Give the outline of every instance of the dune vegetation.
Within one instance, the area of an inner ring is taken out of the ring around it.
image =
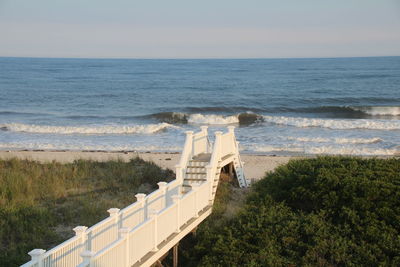
[[[198,229],[196,235],[191,235],[181,242],[181,266],[400,266],[400,159],[367,159],[344,157],[320,157],[315,159],[294,160],[270,173],[263,179],[253,185],[243,205],[235,215],[224,216],[229,206],[238,197],[235,193],[223,195],[224,203],[217,213],[207,219]]]
[[[294,160],[270,173],[249,189],[239,189],[226,180],[220,182],[212,215],[199,226],[195,234],[189,234],[179,243],[179,266],[400,266],[400,159],[365,159],[350,157],[321,157],[312,159]],[[36,247],[47,249],[73,235],[72,228],[77,225],[91,225],[108,215],[105,211],[111,207],[121,208],[134,201],[134,193],[154,191],[157,181],[174,179],[173,172],[163,170],[151,163],[136,159],[129,162],[115,161],[106,162],[78,161],[69,164],[45,163],[13,159],[0,162],[0,266],[15,266],[28,260],[27,252]],[[164,266],[171,266],[171,256],[164,260]]]
[[[78,225],[90,226],[108,216],[107,209],[113,207],[122,208],[135,201],[135,193],[148,193],[157,188],[157,181],[169,181],[175,178],[172,171],[162,169],[152,163],[137,158],[127,162],[119,161],[97,162],[85,160],[80,160],[67,164],[63,164],[55,162],[47,163],[41,163],[33,161],[13,159],[9,160],[0,160],[0,266],[17,266],[29,260],[28,252],[34,248],[48,249],[74,235],[72,228]]]

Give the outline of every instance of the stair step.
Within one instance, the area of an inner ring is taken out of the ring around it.
[[[208,178],[204,175],[189,175],[187,176],[186,176],[184,180],[189,179],[204,179]]]
[[[192,166],[188,165],[187,168],[204,168],[205,170],[205,166]]]
[[[186,172],[186,174],[196,174],[205,175],[208,173],[204,172]]]
[[[206,181],[205,177],[204,179],[200,178],[186,178],[183,180],[188,181]]]
[[[198,162],[203,163],[207,163],[210,161],[200,160],[195,160],[197,159],[193,160],[193,159],[188,162]]]

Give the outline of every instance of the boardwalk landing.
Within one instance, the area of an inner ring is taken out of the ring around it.
[[[205,219],[211,214],[215,195],[218,186],[221,169],[230,163],[234,168],[240,187],[247,187],[248,183],[244,176],[243,169],[243,164],[240,157],[233,126],[228,126],[228,133],[216,132],[214,144],[209,141],[207,127],[203,126],[199,133],[186,132],[186,140],[179,164],[176,167],[176,179],[169,183],[163,182],[158,183],[159,189],[148,195],[142,194],[136,194],[137,201],[121,210],[114,208],[108,210],[110,216],[102,221],[89,228],[82,226],[74,227],[75,236],[50,250],[35,249],[30,252],[32,259],[21,267],[65,267],[69,266],[88,267],[109,267],[151,266]]]

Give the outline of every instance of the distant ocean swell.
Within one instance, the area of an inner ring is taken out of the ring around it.
[[[400,106],[321,106],[299,107],[287,107],[283,106],[263,108],[259,108],[240,106],[228,106],[216,107],[211,106],[209,107],[188,107],[184,108],[190,113],[229,113],[244,113],[248,112],[259,113],[302,113],[319,114],[324,113],[331,114],[333,117],[338,116],[357,118],[357,117],[362,118],[368,116],[400,116]],[[165,112],[165,116],[174,112]],[[163,116],[163,113],[158,113],[158,115]]]

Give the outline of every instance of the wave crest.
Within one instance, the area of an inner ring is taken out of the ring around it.
[[[234,115],[231,116],[213,115],[193,114],[191,115],[190,115],[188,119],[188,123],[195,124],[199,124],[218,125],[235,124],[239,123],[239,119],[238,116]]]
[[[167,129],[168,128],[179,128],[179,127],[166,123],[153,124],[145,125],[123,126],[94,126],[90,127],[86,126],[55,126],[35,125],[15,123],[6,124],[0,125],[0,129],[5,131],[20,132],[32,133],[53,134],[151,134],[159,132]]]
[[[366,106],[364,107],[349,107],[353,110],[365,113],[366,114],[373,116],[400,116],[400,107],[396,106]]]

